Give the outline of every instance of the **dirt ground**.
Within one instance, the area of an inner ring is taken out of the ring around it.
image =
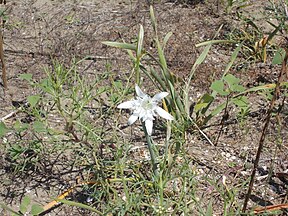
[[[135,41],[141,23],[145,28],[145,47],[153,46],[152,41],[152,30],[149,14],[149,1],[140,0],[136,1],[128,0],[92,0],[88,1],[72,0],[22,0],[8,1],[4,7],[8,16],[3,33],[4,37],[4,51],[8,76],[9,88],[5,95],[2,86],[0,90],[0,114],[1,118],[15,110],[15,103],[23,101],[30,95],[35,94],[35,89],[19,78],[20,74],[31,73],[35,82],[45,78],[46,74],[44,68],[51,68],[54,58],[68,66],[74,58],[81,59],[89,56],[78,69],[86,74],[93,73],[101,74],[109,63],[114,78],[118,80],[122,76],[129,76],[132,65],[125,52],[103,45],[100,41]],[[221,39],[242,22],[233,18],[233,12],[229,15],[225,14],[223,6],[218,0],[200,1],[187,1],[183,3],[162,0],[154,2],[154,8],[159,26],[159,34],[161,39],[168,31],[174,33],[167,45],[166,51],[168,67],[179,77],[184,78],[188,75],[194,62],[201,52],[203,48],[196,48],[195,44],[212,39],[221,25],[224,25],[216,39]],[[267,109],[268,102],[256,93],[250,97],[251,107],[251,112],[244,126],[235,122],[235,110],[229,110],[231,122],[225,125],[217,146],[211,146],[201,135],[190,134],[187,138],[187,150],[201,171],[220,180],[225,174],[230,185],[238,185],[237,178],[245,179],[249,177],[256,152]],[[0,152],[0,202],[4,202],[17,208],[21,199],[24,195],[28,194],[32,196],[34,201],[44,205],[76,182],[76,178],[86,172],[82,170],[75,170],[68,164],[63,165],[60,161],[68,161],[72,159],[66,154],[59,154],[56,162],[51,158],[43,158],[42,173],[29,172],[24,176],[15,175],[9,168],[9,163],[5,154],[5,140],[2,138]],[[287,180],[277,177],[277,173],[287,172],[288,168],[287,143],[288,109],[285,101],[280,117],[282,124],[280,130],[276,119],[272,120],[269,128],[265,145],[265,149],[261,158],[253,195],[253,200],[249,201],[249,206],[256,205],[260,206],[264,203],[281,203],[287,191]],[[191,100],[196,102],[198,97],[209,90],[212,80],[221,76],[235,47],[231,46],[215,45],[211,50],[209,56],[197,71],[191,87]],[[256,86],[260,83],[271,83],[275,81],[280,70],[280,66],[271,65],[271,58],[265,64],[260,61],[245,62],[244,67],[241,62],[244,58],[237,62],[237,67],[233,67],[231,73],[240,78],[244,86],[249,87]],[[87,212],[62,206],[49,213],[53,215],[90,215]],[[203,131],[214,141],[219,133],[219,126],[214,126],[222,120],[220,116]],[[260,7],[262,1],[251,1],[251,7],[245,9],[249,16],[255,14],[255,8]],[[264,32],[269,31],[261,21],[264,17],[258,16],[257,21]],[[18,118],[23,118],[19,115],[8,120],[12,124]],[[238,165],[232,168],[228,165],[232,163]],[[216,208],[215,215],[221,215]],[[282,145],[277,146],[281,139]]]

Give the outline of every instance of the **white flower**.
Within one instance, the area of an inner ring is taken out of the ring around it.
[[[145,126],[148,134],[151,135],[152,133],[153,123],[154,117],[158,115],[168,120],[174,120],[173,116],[157,105],[158,102],[168,95],[168,93],[166,92],[162,92],[157,94],[152,98],[148,95],[142,92],[138,85],[135,85],[136,95],[137,93],[136,100],[132,100],[130,101],[124,102],[117,106],[118,108],[123,109],[129,109],[133,110],[133,114],[130,117],[127,124],[132,125],[138,118],[143,122],[145,122]]]

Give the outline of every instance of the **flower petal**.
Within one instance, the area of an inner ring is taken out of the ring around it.
[[[142,92],[142,91],[136,83],[135,88],[137,96],[142,97],[146,96],[146,94]]]
[[[157,106],[155,110],[157,114],[163,118],[167,119],[168,120],[174,120],[174,117],[167,112],[163,109]]]
[[[149,119],[148,118],[145,122],[145,125],[148,135],[151,135],[152,134],[153,124],[153,120]]]
[[[134,114],[134,113],[129,117],[128,122],[128,124],[131,125],[138,119],[138,114]]]
[[[167,92],[161,92],[155,95],[154,96],[152,99],[154,101],[160,101],[170,93]]]
[[[130,109],[134,107],[135,105],[135,100],[130,100],[132,101],[127,101],[122,103],[117,106],[117,108],[124,109]]]

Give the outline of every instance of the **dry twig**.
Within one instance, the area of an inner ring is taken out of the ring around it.
[[[267,114],[265,124],[263,128],[259,142],[258,148],[253,168],[251,175],[251,178],[249,183],[249,187],[246,195],[245,198],[242,210],[243,213],[247,212],[246,211],[248,202],[250,198],[253,187],[254,182],[257,168],[258,168],[259,161],[262,151],[264,144],[265,139],[267,130],[270,122],[272,111],[274,107],[276,101],[280,94],[280,85],[282,77],[286,72],[286,65],[288,57],[288,51],[286,50],[285,58],[284,59],[282,63],[282,67],[280,72],[278,78],[274,92]]]

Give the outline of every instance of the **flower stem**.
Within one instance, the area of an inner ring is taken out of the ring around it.
[[[158,165],[157,156],[156,158],[157,151],[155,146],[150,135],[147,132],[147,130],[144,122],[142,122],[142,126],[144,131],[147,142],[150,155],[151,159],[153,174],[156,176],[158,176],[159,172],[158,174],[157,163]]]

